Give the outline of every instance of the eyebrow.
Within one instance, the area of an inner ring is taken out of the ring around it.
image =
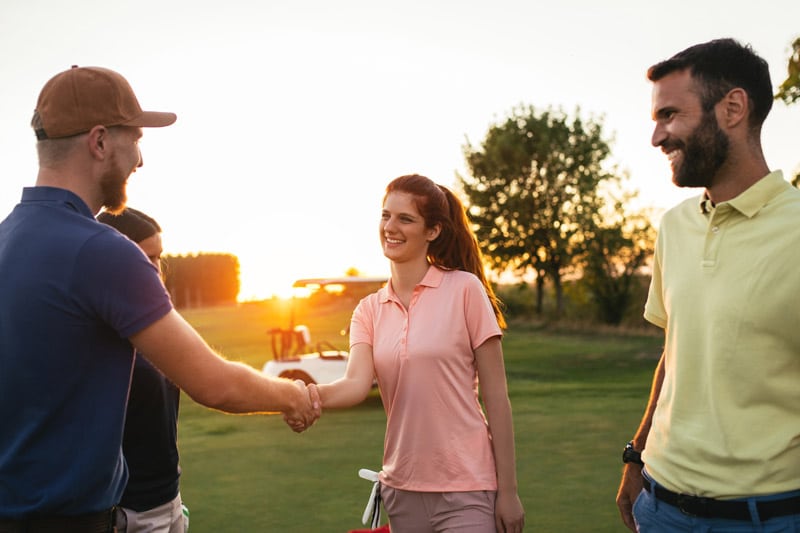
[[[421,218],[421,215],[416,215],[412,213],[402,211],[394,213],[393,213],[389,210],[384,208],[383,210],[382,208],[382,214],[395,214],[398,216],[405,216],[417,220],[415,219]]]

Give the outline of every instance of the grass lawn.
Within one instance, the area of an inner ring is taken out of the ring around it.
[[[652,375],[662,344],[661,336],[606,333],[561,333],[516,324],[507,331],[504,348],[516,433],[519,492],[526,510],[527,529],[544,532],[624,532],[614,501],[621,468],[620,452],[638,424],[646,402]],[[359,468],[380,469],[385,417],[377,392],[357,408],[326,411],[313,428],[299,435],[288,430],[280,416],[230,416],[199,406],[184,395],[179,420],[179,443],[183,473],[180,491],[191,512],[191,531],[198,533],[253,531],[342,533],[363,527],[359,521],[372,485],[356,476]],[[213,346],[230,359],[241,360],[259,369],[271,355],[268,328],[287,326],[291,318],[310,327],[313,341],[327,340],[344,349],[348,342],[339,332],[348,322],[351,307],[310,309],[301,305],[291,309],[259,303],[182,312]]]

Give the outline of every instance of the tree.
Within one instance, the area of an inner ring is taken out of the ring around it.
[[[795,103],[800,99],[800,36],[792,44],[792,53],[789,58],[787,67],[788,73],[787,79],[782,83],[777,94],[775,95],[775,99],[780,99],[787,105]],[[800,187],[800,171],[793,177],[792,184],[796,187]]]
[[[797,102],[800,98],[800,36],[792,43],[792,53],[789,59],[787,68],[788,72],[787,78],[781,85],[775,98],[781,100],[788,105]]]
[[[495,271],[509,270],[517,274],[536,272],[537,313],[541,314],[545,278],[550,278],[555,289],[558,315],[563,313],[564,305],[562,277],[575,257],[584,253],[586,242],[581,233],[593,224],[593,214],[599,211],[604,201],[598,193],[599,184],[619,179],[602,167],[610,152],[609,144],[603,137],[601,121],[580,119],[578,108],[572,120],[562,111],[550,109],[538,113],[533,106],[520,106],[513,109],[506,120],[490,127],[481,146],[476,148],[468,142],[463,148],[470,176],[459,176],[460,185],[468,199],[470,219],[475,225],[478,241]]]
[[[618,325],[622,322],[626,311],[630,306],[635,293],[635,284],[640,271],[654,251],[655,229],[647,216],[643,213],[628,215],[624,213],[622,201],[615,204],[615,215],[598,221],[594,228],[586,231],[587,242],[583,270],[583,280],[597,308],[598,318],[606,324]]]

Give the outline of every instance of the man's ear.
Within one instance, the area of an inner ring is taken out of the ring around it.
[[[110,131],[104,126],[95,126],[88,132],[87,139],[87,145],[91,154],[94,159],[101,161],[108,157],[110,146]]]
[[[718,104],[718,108],[720,112],[720,124],[728,128],[733,128],[743,123],[747,123],[749,112],[750,103],[746,91],[741,88],[734,88],[728,92]]]

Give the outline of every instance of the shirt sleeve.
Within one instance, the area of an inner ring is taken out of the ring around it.
[[[137,333],[164,316],[172,309],[171,300],[157,270],[137,245],[123,236],[109,229],[88,240],[79,256],[73,276],[77,294],[83,295],[82,300],[86,313],[93,313],[125,339]]]
[[[349,335],[349,346],[352,348],[355,344],[364,343],[372,346],[374,335],[374,311],[372,307],[373,299],[370,295],[361,300],[354,311],[351,319]]]
[[[652,276],[644,311],[644,318],[653,324],[663,329],[667,324],[667,313],[664,304],[661,263],[663,256],[663,243],[660,232],[657,239],[656,248],[654,256]]]
[[[476,276],[469,274],[464,277],[465,281],[463,289],[464,293],[465,315],[472,349],[479,347],[490,338],[496,336],[502,336],[502,331],[499,326],[493,308],[483,285]]]

